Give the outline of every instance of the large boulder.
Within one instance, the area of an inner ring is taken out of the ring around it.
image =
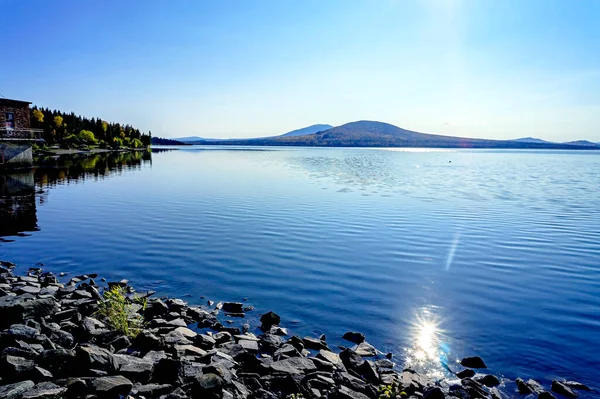
[[[94,379],[91,383],[93,391],[98,397],[105,398],[117,398],[121,395],[126,396],[131,390],[133,385],[131,381],[122,376],[107,376]]]
[[[472,356],[474,357],[467,357],[462,359],[460,363],[462,366],[470,368],[483,369],[487,368],[486,364],[484,362],[481,358],[477,356]]]
[[[193,390],[194,398],[221,398],[223,389],[224,382],[222,378],[216,374],[210,373],[202,374],[197,377],[194,385],[193,386]]]
[[[119,368],[118,363],[113,354],[106,349],[98,347],[97,346],[88,344],[88,345],[78,347],[76,353],[79,375],[88,375],[90,369],[105,371],[105,372],[112,373],[116,372]]]
[[[12,384],[0,386],[0,399],[18,399],[22,397],[23,393],[29,390],[34,387],[34,383],[30,380],[26,380]]]
[[[342,338],[348,341],[356,344],[360,344],[365,341],[365,335],[361,333],[357,332],[346,332],[343,336]]]
[[[62,387],[50,382],[43,382],[36,385],[31,389],[27,391],[23,394],[22,399],[62,399],[67,391],[67,387]]]
[[[552,384],[552,391],[553,391],[562,395],[568,398],[574,399],[578,396],[571,388],[564,383],[553,379]]]

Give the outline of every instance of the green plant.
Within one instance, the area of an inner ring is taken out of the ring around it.
[[[136,297],[131,300],[127,298],[125,288],[117,286],[116,286],[104,292],[102,301],[100,302],[97,314],[105,320],[110,327],[129,337],[133,337],[137,336],[143,327],[144,323],[143,317],[137,310],[145,311],[147,303],[146,298],[142,298]]]
[[[286,399],[305,399],[305,397],[300,393],[296,393],[294,394],[290,394],[286,396]]]
[[[379,399],[384,399],[395,398],[399,395],[402,396],[402,393],[404,393],[405,397],[406,397],[406,392],[405,394],[404,392],[400,393],[398,391],[399,387],[398,387],[397,383],[392,383],[394,384],[381,385],[378,387]]]

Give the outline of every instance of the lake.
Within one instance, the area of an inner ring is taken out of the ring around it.
[[[74,273],[97,272],[110,279],[128,279],[139,289],[154,289],[161,295],[179,296],[193,304],[206,304],[206,299],[243,301],[256,307],[245,320],[257,325],[260,314],[273,309],[292,333],[315,336],[324,333],[332,344],[349,345],[340,338],[345,331],[361,331],[379,350],[393,352],[398,363],[444,376],[440,358],[457,370],[456,360],[467,355],[481,355],[492,372],[509,378],[534,378],[548,386],[552,378],[576,379],[600,389],[600,152],[552,151],[185,147],[175,151],[45,161],[45,167],[2,178],[0,259],[16,262],[23,270],[41,261],[48,270]]]

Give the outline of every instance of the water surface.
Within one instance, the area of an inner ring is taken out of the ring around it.
[[[29,267],[40,261],[54,271],[99,272],[109,278],[130,279],[137,287],[156,289],[160,294],[185,297],[190,303],[205,303],[201,296],[217,300],[247,300],[258,309],[250,320],[273,308],[294,332],[306,335],[326,334],[331,344],[344,344],[339,337],[347,330],[362,331],[377,348],[395,353],[400,362],[442,373],[437,360],[442,356],[456,369],[455,359],[472,354],[482,355],[492,372],[511,378],[534,378],[547,385],[552,378],[577,379],[599,388],[600,361],[600,156],[597,152],[260,148],[185,148],[181,150],[115,159],[104,156],[86,163],[58,161],[31,174],[3,178],[0,257]]]

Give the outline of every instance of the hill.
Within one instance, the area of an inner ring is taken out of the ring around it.
[[[408,130],[386,123],[374,121],[356,121],[312,134],[297,136],[285,136],[251,139],[240,139],[216,140],[197,142],[197,144],[216,145],[230,145],[305,146],[346,147],[419,147],[442,148],[496,148],[517,149],[521,148],[556,149],[600,149],[600,146],[591,146],[574,144],[523,142],[508,140],[494,140],[466,138],[420,133]]]
[[[599,144],[595,143],[585,140],[577,140],[579,141],[574,141],[563,143],[565,144],[582,146],[591,147],[597,147],[598,145]]]
[[[316,124],[307,127],[291,131],[287,133],[281,135],[276,137],[291,137],[307,135],[313,134],[333,128],[334,126],[326,124]]]
[[[526,143],[551,143],[551,142],[544,140],[532,137],[524,137],[526,138],[522,138],[511,140],[512,141]]]

